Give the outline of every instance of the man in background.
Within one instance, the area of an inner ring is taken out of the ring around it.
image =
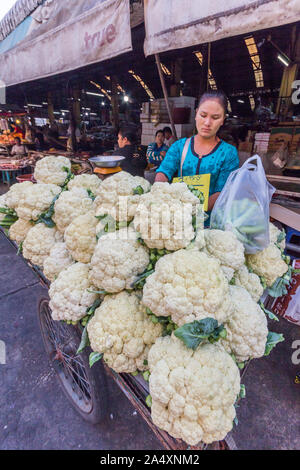
[[[146,168],[147,164],[146,160],[139,151],[136,144],[137,139],[137,135],[136,128],[130,125],[126,125],[121,127],[118,134],[118,145],[117,149],[113,153],[114,156],[122,156],[126,158],[120,164],[123,170],[135,176],[144,176],[144,169]]]
[[[165,139],[165,144],[169,147],[176,141],[175,137],[172,135],[172,131],[170,127],[165,127],[163,130],[164,135]]]

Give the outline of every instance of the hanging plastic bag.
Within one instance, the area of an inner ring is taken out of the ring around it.
[[[215,229],[228,230],[234,232],[239,240],[244,244],[246,254],[252,254],[262,250],[269,245],[269,204],[276,189],[267,181],[261,159],[257,154],[247,160],[239,169],[231,173],[213,209],[211,216],[210,228]],[[256,166],[253,162],[256,161]]]

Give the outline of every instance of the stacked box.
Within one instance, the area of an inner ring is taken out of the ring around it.
[[[284,143],[288,145],[289,148],[291,144],[293,137],[293,128],[291,127],[280,127],[276,128],[272,128],[268,146],[268,152],[274,152],[279,149],[282,145]]]

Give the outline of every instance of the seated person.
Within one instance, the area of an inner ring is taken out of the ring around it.
[[[136,128],[132,126],[127,125],[121,127],[118,134],[118,147],[113,153],[114,156],[122,156],[126,158],[120,164],[123,170],[135,176],[143,176],[143,171],[148,163],[143,159],[136,146]]]
[[[21,139],[18,137],[16,137],[15,140],[15,144],[12,148],[11,153],[12,156],[20,157],[21,158],[27,155],[28,151],[27,147],[25,145],[21,144]]]
[[[172,135],[172,131],[170,127],[166,127],[163,129],[165,140],[165,144],[169,147],[176,141],[175,137]]]
[[[152,143],[148,145],[146,156],[147,154],[147,159],[148,163],[157,166],[161,165],[160,164],[163,160],[165,156],[168,149],[168,146],[164,144],[164,133],[162,130],[158,130],[155,135],[155,142]]]

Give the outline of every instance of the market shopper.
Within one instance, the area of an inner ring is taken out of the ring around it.
[[[203,94],[200,99],[195,119],[198,133],[190,139],[185,138],[177,141],[171,146],[159,168],[158,167],[155,182],[171,182],[173,177],[186,176],[192,176],[202,174],[211,174],[208,207],[208,211],[211,211],[231,172],[239,168],[239,160],[238,153],[235,147],[220,139],[217,135],[220,128],[223,124],[226,116],[228,100],[222,91],[210,91]]]
[[[148,146],[146,155],[148,163],[157,166],[162,162],[165,157],[168,150],[168,146],[164,144],[164,138],[165,138],[163,130],[158,130],[155,135],[155,142],[152,143]]]
[[[169,147],[176,141],[175,137],[172,135],[172,131],[170,127],[166,127],[163,129],[165,140],[165,144]]]
[[[140,152],[139,152],[136,144],[137,138],[137,133],[135,127],[127,125],[120,128],[118,135],[118,145],[117,149],[113,153],[114,156],[122,156],[126,158],[120,164],[123,170],[135,176],[142,176],[147,163]]]
[[[20,158],[26,155],[27,155],[28,151],[27,147],[25,145],[21,144],[21,139],[18,137],[16,137],[15,140],[15,144],[12,148],[11,153],[12,156],[20,157]]]

